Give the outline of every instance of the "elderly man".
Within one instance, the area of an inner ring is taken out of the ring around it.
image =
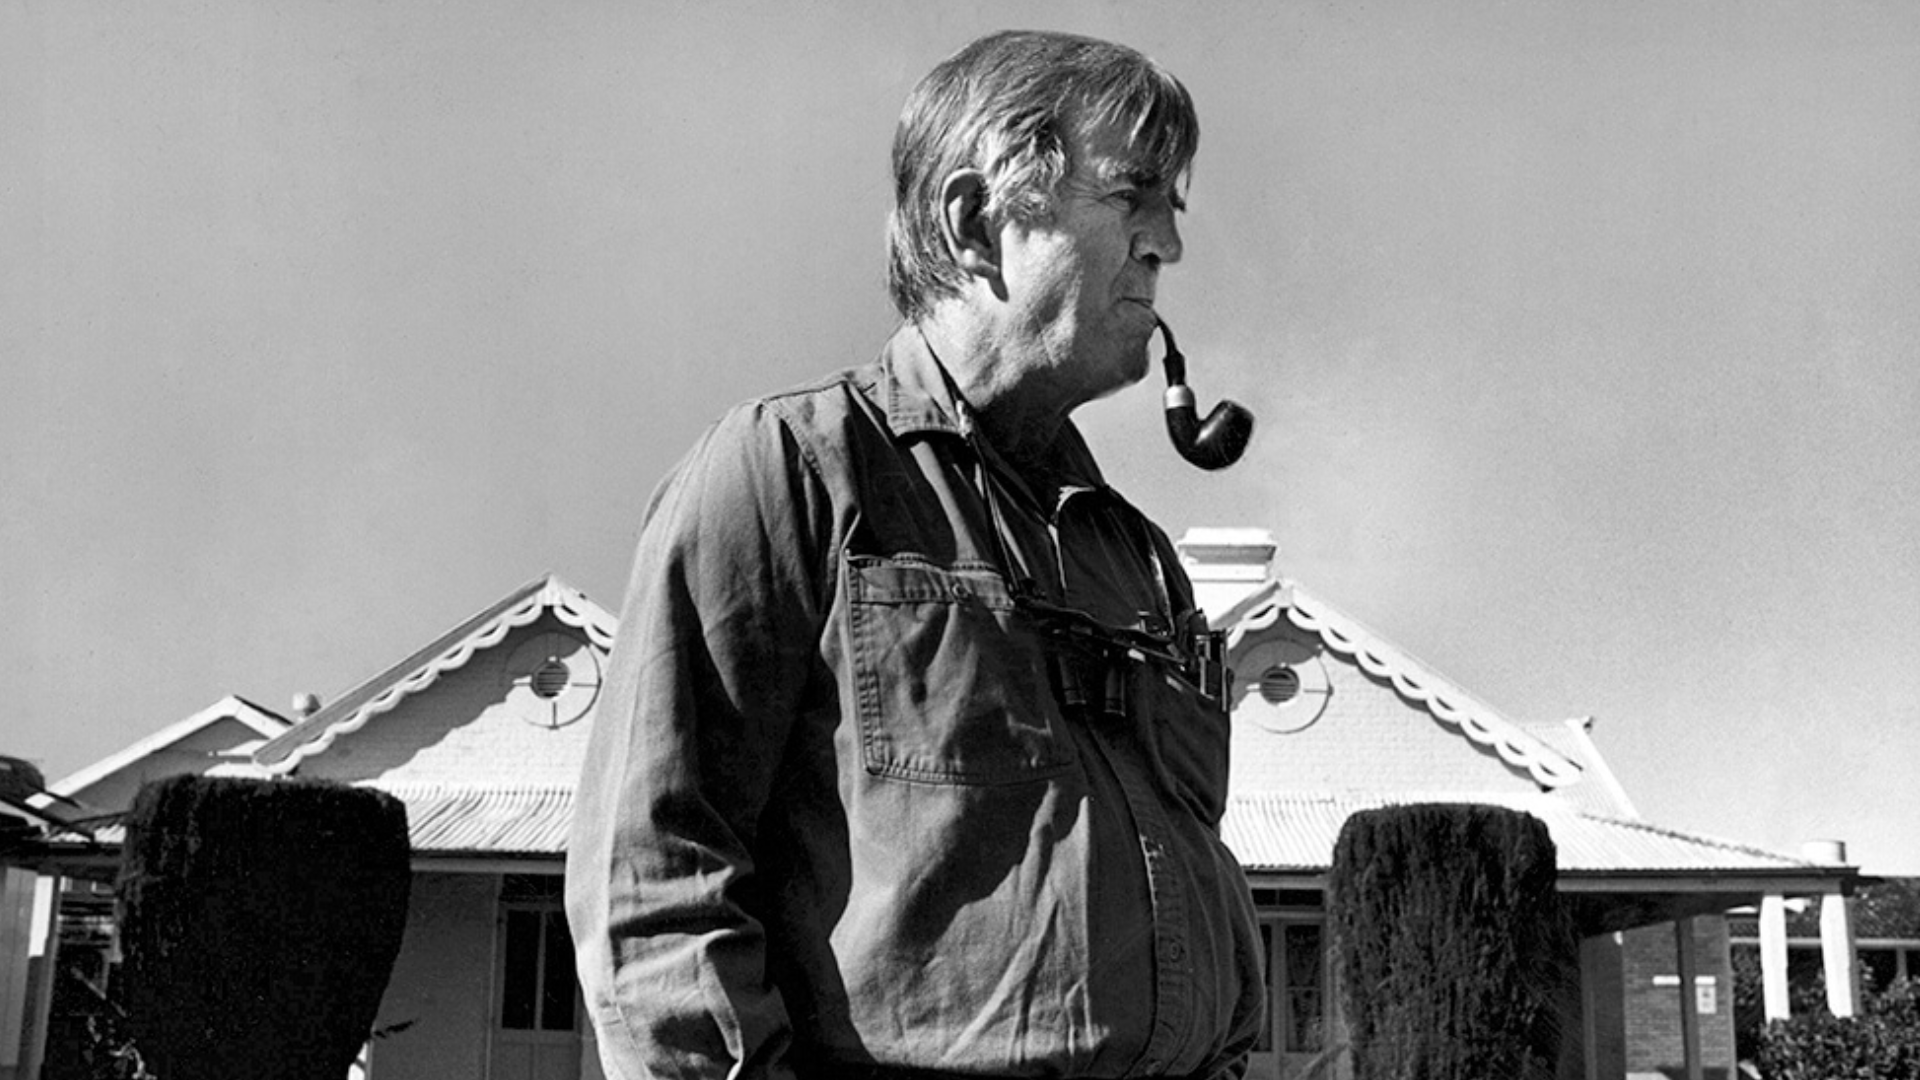
[[[1063,34],[1005,33],[979,40],[937,67],[910,95],[895,138],[890,287],[905,322],[873,364],[736,408],[711,429],[652,500],[574,812],[567,906],[603,1062],[610,1077],[1219,1077],[1240,1075],[1260,1025],[1262,990],[1257,928],[1245,879],[1216,833],[1226,794],[1227,716],[1203,621],[1166,535],[1107,486],[1068,415],[1145,375],[1158,272],[1182,256],[1176,214],[1198,134],[1190,96],[1177,80],[1132,49]]]

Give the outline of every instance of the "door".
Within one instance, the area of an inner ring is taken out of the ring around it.
[[[561,878],[557,875],[508,875],[503,879],[496,943],[498,962],[489,1080],[579,1080],[581,1051],[577,989],[572,944],[561,904]]]

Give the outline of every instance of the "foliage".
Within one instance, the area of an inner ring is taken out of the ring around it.
[[[1868,996],[1860,1016],[1841,1019],[1822,1009],[1767,1023],[1759,1032],[1756,1065],[1765,1080],[1920,1080],[1920,985],[1900,980],[1882,993]]]
[[[1342,976],[1355,1080],[1456,1080],[1553,1075],[1572,997],[1577,996],[1577,946],[1568,915],[1556,892],[1555,848],[1543,822],[1523,813],[1485,805],[1426,804],[1360,812],[1347,821],[1337,843],[1329,883],[1331,919]]]
[[[1752,1058],[1765,1024],[1764,982],[1758,945],[1735,943],[1730,949],[1733,988],[1736,1049],[1741,1058]],[[1824,969],[1818,958],[1795,952],[1788,956],[1789,970],[1787,980],[1789,1015],[1796,1016],[1825,1011],[1827,1007]]]
[[[41,1080],[152,1080],[128,1030],[125,1012],[119,1002],[63,962],[58,969],[46,1043],[47,1056],[41,1068]]]
[[[1862,937],[1900,938],[1920,938],[1920,878],[1891,878],[1861,888],[1856,895],[1851,916],[1857,934]]]
[[[125,997],[131,1028],[150,1068],[164,1080],[340,1080],[365,1042],[401,943],[410,883],[410,852],[404,804],[384,793],[327,782],[251,780],[181,776],[143,786],[130,814],[118,889]]]

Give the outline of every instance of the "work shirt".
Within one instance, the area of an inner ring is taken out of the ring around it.
[[[871,366],[736,408],[712,428],[657,492],[647,514],[574,808],[566,893],[583,985],[609,1077],[826,1077],[863,1065],[1006,1076],[1237,1076],[1258,1031],[1263,996],[1256,921],[1241,868],[1217,836],[1227,777],[1228,718],[1197,657],[1190,587],[1163,532],[1106,486],[1076,429],[1064,426],[1047,468],[1019,474],[988,446],[920,333],[904,327]]]

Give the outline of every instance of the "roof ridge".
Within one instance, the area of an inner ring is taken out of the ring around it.
[[[1570,812],[1595,821],[1641,831],[1668,838],[1698,843],[1744,854],[1784,860],[1807,868],[1830,868],[1838,865],[1808,860],[1796,854],[1790,854],[1708,833],[1692,831],[1659,824],[1640,818],[1622,818],[1570,808]]]

